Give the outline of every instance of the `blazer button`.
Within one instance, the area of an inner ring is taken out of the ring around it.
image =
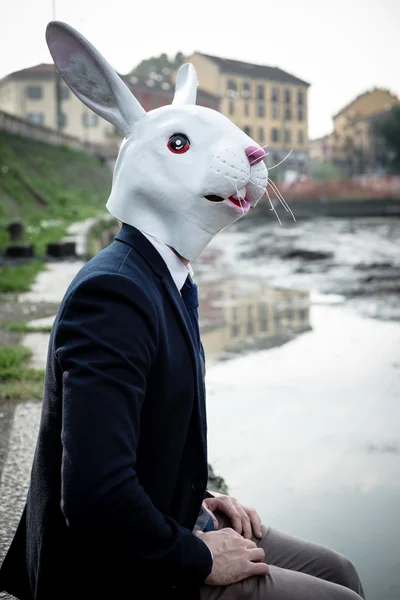
[[[192,487],[193,491],[199,491],[203,489],[203,484],[202,480],[198,480],[198,481],[192,483]]]

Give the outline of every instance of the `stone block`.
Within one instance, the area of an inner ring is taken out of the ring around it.
[[[16,243],[6,248],[5,254],[9,258],[30,258],[34,256],[33,245],[29,243]]]

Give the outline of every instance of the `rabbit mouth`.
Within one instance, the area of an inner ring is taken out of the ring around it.
[[[240,193],[236,193],[226,198],[216,195],[205,195],[206,199],[212,202],[226,202],[230,206],[237,212],[242,214],[246,214],[251,207],[251,203],[244,197]],[[239,191],[242,192],[242,190]]]

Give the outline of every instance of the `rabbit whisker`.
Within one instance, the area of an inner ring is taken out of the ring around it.
[[[250,163],[250,167],[254,164],[258,163],[259,161],[260,160],[256,159],[254,161]],[[265,153],[265,156],[262,158],[264,158],[270,154],[271,153]]]
[[[277,164],[270,167],[266,167],[268,168],[268,170],[275,168],[281,164],[289,157],[293,150],[292,148],[290,151],[284,159],[283,159],[278,163]]]
[[[290,213],[294,221],[296,222],[296,219],[290,207],[277,186],[275,182],[270,179],[268,179],[268,183],[274,191],[281,203],[285,210]]]
[[[242,204],[241,200],[243,199],[240,195],[238,189],[236,185],[236,182],[234,182],[237,196],[242,213],[242,216],[246,215],[245,214]]]
[[[227,175],[224,176],[232,181],[235,187],[236,192],[239,202],[242,212],[243,217],[245,214],[244,208],[243,208],[241,200],[245,199],[239,195],[239,192],[236,183],[235,179]]]
[[[269,178],[268,177],[267,186],[268,188],[268,183],[271,187],[271,190],[276,194],[277,198],[285,209],[285,210],[291,214],[294,221],[296,221],[295,217],[287,202],[284,198],[282,194],[276,184]],[[249,182],[257,187],[264,188],[264,186],[262,186],[256,183],[250,179]],[[269,199],[269,196],[267,192],[267,188],[266,187],[265,191],[267,195]]]
[[[270,210],[274,212],[277,218],[280,225],[282,225],[281,221],[277,212],[272,202],[267,189],[266,188],[265,192],[268,198],[271,208]]]
[[[257,148],[251,152],[248,156],[248,158],[258,151],[260,148],[263,149],[267,147],[269,145],[267,144],[263,146],[262,146],[259,148]]]

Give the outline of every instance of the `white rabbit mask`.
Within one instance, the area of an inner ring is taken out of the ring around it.
[[[178,73],[173,104],[146,112],[122,80],[96,49],[78,32],[68,25],[60,22],[50,22],[47,28],[46,39],[56,66],[66,83],[81,101],[99,115],[116,126],[125,136],[116,162],[111,193],[106,207],[114,217],[158,239],[175,250],[185,259],[196,260],[206,246],[217,233],[246,214],[265,193],[269,174],[263,161],[265,152],[225,116],[214,110],[195,105],[197,88],[196,72],[191,64],[182,65]]]

